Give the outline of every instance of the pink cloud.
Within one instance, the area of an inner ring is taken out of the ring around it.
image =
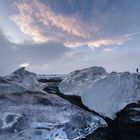
[[[82,45],[86,45],[92,48],[101,47],[99,46],[117,45],[121,45],[125,42],[130,38],[130,36],[124,37],[115,38],[109,37],[103,37],[98,29],[98,27],[93,22],[91,26],[90,26],[83,21],[78,18],[77,19],[77,15],[70,16],[66,16],[59,13],[59,14],[52,11],[49,6],[37,0],[31,0],[30,2],[24,1],[15,4],[16,9],[17,13],[10,18],[16,23],[16,24],[22,32],[31,37],[34,42],[41,43],[47,42],[50,40],[55,40],[64,42],[64,44],[68,47],[78,47]]]
[[[72,17],[67,17],[60,14],[57,14],[52,11],[48,6],[36,0],[31,1],[33,2],[28,3],[23,1],[22,3],[17,3],[15,4],[18,14],[11,16],[11,18],[16,24],[22,32],[32,37],[32,39],[36,42],[47,42],[49,37],[48,38],[45,34],[48,30],[48,28],[52,28],[54,27],[58,30],[62,31],[69,35],[78,36],[76,37],[86,38],[90,36],[86,31],[82,29],[83,24],[76,21],[76,18]],[[42,24],[44,28],[43,30],[39,25],[40,24],[41,24]]]
[[[18,4],[16,4],[17,9],[19,13],[18,14],[11,17],[11,18],[16,24],[22,32],[30,36],[31,36],[32,39],[36,42],[46,42],[48,41],[47,37],[46,37],[42,34],[41,29],[37,26],[34,25],[34,23],[33,19],[31,15],[32,11],[32,8],[30,7],[31,6],[25,3],[20,4],[22,5]]]

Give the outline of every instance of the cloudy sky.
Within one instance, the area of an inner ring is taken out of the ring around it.
[[[74,70],[96,65],[105,67],[109,71],[129,71],[134,72],[137,67],[140,68],[140,0],[0,0],[0,75],[7,74],[22,66],[26,66],[28,70],[38,73],[68,73]]]

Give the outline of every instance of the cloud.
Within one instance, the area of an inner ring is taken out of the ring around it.
[[[43,42],[47,41],[47,35],[45,38],[45,34],[44,31],[40,26],[41,24],[45,31],[46,31],[55,28],[59,31],[63,32],[66,34],[73,35],[79,37],[85,38],[88,36],[89,36],[87,32],[86,31],[82,29],[82,25],[79,25],[81,24],[77,22],[76,18],[63,16],[64,15],[54,13],[48,6],[36,0],[32,0],[30,3],[24,1],[20,3],[16,3],[15,5],[17,9],[18,14],[11,16],[11,18],[17,25],[20,29],[20,30],[26,34],[31,36],[35,42]]]
[[[27,4],[22,3],[24,4],[20,5],[16,4],[16,6],[18,10],[19,14],[11,17],[11,18],[17,25],[21,31],[31,37],[34,41],[39,43],[42,42],[46,42],[48,41],[47,37],[43,36],[42,32],[40,28],[38,26],[34,25],[34,22],[31,14],[26,14],[29,12],[27,11],[32,11],[31,7]]]
[[[62,59],[65,55],[66,54],[71,52],[71,50],[63,45],[63,43],[59,42],[49,42],[41,44],[18,44],[10,42],[1,31],[0,33],[0,75],[2,75],[10,73],[14,70],[18,68],[18,67],[25,66],[29,69],[34,71],[34,66],[38,66],[41,70],[41,67],[46,64],[51,65],[51,64],[56,62],[56,60],[58,60]],[[54,65],[50,66],[53,67],[53,66]]]
[[[110,48],[106,48],[102,50],[105,52],[109,52],[113,50]]]
[[[13,7],[15,10],[10,16],[12,24],[16,24],[18,28],[23,32],[19,32],[28,39],[23,44],[19,44],[9,41],[5,35],[0,31],[0,74],[8,73],[20,66],[30,66],[26,69],[39,73],[67,73],[75,69],[79,69],[90,66],[95,65],[100,65],[105,67],[110,70],[117,70],[121,71],[126,70],[133,70],[139,64],[140,54],[138,46],[139,41],[140,21],[139,8],[140,10],[140,1],[135,2],[132,0],[119,0],[115,1],[107,0],[60,0],[54,0],[56,1],[48,0],[14,0],[17,1]],[[88,47],[92,48],[95,51],[91,51]],[[15,39],[17,34],[15,30]],[[12,30],[16,29],[11,26]],[[10,29],[10,22],[8,29]]]
[[[111,40],[107,39],[105,40],[98,40],[91,42],[88,43],[89,48],[90,47],[94,47],[92,46],[96,47],[99,47],[105,45],[103,46],[107,45],[111,45],[116,43],[116,40]]]
[[[93,54],[85,54],[85,55],[81,53],[77,54],[78,53],[71,53],[62,57],[62,58],[52,62],[40,65],[33,65],[29,68],[39,73],[44,73],[44,71],[47,73],[69,73],[74,70],[86,68],[92,66],[101,66],[105,68],[109,72],[116,71],[121,72],[126,71],[135,72],[135,69],[140,67],[139,62],[138,62],[140,58],[140,52],[132,51],[134,52],[128,51],[130,52],[123,52],[116,50],[112,51],[103,51],[97,54],[96,55],[93,51]],[[93,55],[92,57],[90,56]],[[134,57],[129,57],[132,56]]]
[[[23,63],[18,66],[20,67],[26,67],[26,68],[30,66],[29,63],[25,62],[27,63]]]
[[[59,42],[54,42],[50,41],[46,43],[36,44],[17,44],[18,47],[16,48],[20,48],[18,50],[19,54],[22,54],[22,58],[23,60],[27,60],[27,62],[31,65],[38,64],[36,65],[41,65],[45,63],[49,63],[53,61],[56,61],[56,59],[60,59],[64,54],[65,56],[65,53],[69,53],[71,50],[63,45],[63,43]]]
[[[121,45],[128,41],[129,40],[133,39],[132,38],[131,34],[130,36],[125,35],[125,36],[119,39],[101,39],[92,41],[88,41],[82,42],[83,41],[79,42],[65,42],[65,46],[66,46],[70,48],[76,48],[82,46],[87,46],[91,48],[98,48],[104,46],[117,45]]]
[[[107,10],[104,14],[101,8],[106,7],[105,3],[109,4],[108,0],[104,1],[103,1],[101,6],[98,5],[101,3],[100,1],[95,1],[94,5],[90,0],[86,1],[87,2],[82,1],[80,6],[78,8],[82,11],[80,15],[80,11],[76,11],[75,13],[67,15],[66,16],[65,11],[61,12],[56,10],[55,11],[52,5],[51,7],[50,1],[44,3],[40,1],[34,0],[29,1],[23,0],[19,2],[15,4],[16,10],[17,11],[11,18],[17,25],[21,31],[31,37],[34,42],[39,43],[43,43],[47,42],[51,40],[59,41],[63,42],[66,46],[71,47],[78,47],[82,45],[86,45],[94,48],[95,47],[107,46],[112,45],[121,45],[127,41],[130,36],[126,36],[128,33],[122,28],[125,27],[123,23],[117,21],[117,19],[121,18],[122,20],[121,12],[123,12],[122,9],[117,6],[114,9],[118,9],[118,13],[117,10],[114,10],[115,14],[112,16],[110,13],[113,9]],[[85,11],[85,13],[90,13],[88,14],[93,16],[95,17],[90,19],[86,19],[86,17],[82,17],[81,15],[82,14],[85,15],[82,9],[81,8],[85,6],[85,10],[88,10],[86,6],[89,6],[90,2],[91,2],[92,8],[91,5],[89,11]],[[60,6],[58,1],[56,1],[55,3],[54,1],[55,8]],[[70,1],[65,4],[73,5],[74,1]],[[121,32],[115,32],[116,29],[120,31]],[[61,8],[66,10],[65,7]],[[123,25],[123,27],[119,26]],[[112,5],[115,6],[115,4]]]
[[[13,49],[14,44],[9,42],[5,36],[2,32],[1,30],[0,33],[0,75],[2,75],[6,73],[11,72],[11,70],[12,70],[16,67],[18,66],[18,61],[19,61],[17,56],[16,53],[17,53],[16,50]]]
[[[81,48],[76,48],[80,51],[76,51],[72,49],[65,47],[62,42],[50,42],[42,44],[15,44],[10,42],[1,31],[0,34],[0,43],[1,41],[0,50],[0,75],[4,75],[10,73],[16,69],[20,66],[27,66],[27,69],[34,72],[39,73],[45,74],[48,73],[68,73],[72,71],[73,70],[80,69],[91,66],[96,65],[105,67],[109,71],[127,71],[129,70],[134,72],[136,67],[140,67],[139,63],[140,57],[140,51],[123,51],[116,49],[111,51],[111,48],[105,48],[101,51],[97,52],[97,50],[93,51],[92,51],[88,49],[85,51],[79,49]]]

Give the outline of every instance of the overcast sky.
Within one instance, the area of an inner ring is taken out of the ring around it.
[[[97,65],[102,66],[108,70],[106,71],[129,71],[134,72],[137,67],[140,68],[140,0],[0,0],[0,75],[4,75],[9,73],[22,66],[26,66],[28,70],[38,73],[68,73],[74,70]]]

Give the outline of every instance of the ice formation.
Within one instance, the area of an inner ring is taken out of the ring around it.
[[[24,68],[22,68],[9,75],[4,77],[0,77],[0,135],[0,140],[77,140],[85,137],[90,133],[91,133],[98,128],[107,126],[106,122],[100,117],[92,113],[86,111],[76,106],[56,95],[51,95],[44,91],[39,88],[37,79],[35,74],[29,72],[24,70]]]
[[[68,95],[76,95],[80,96],[83,103],[86,106],[90,109],[95,111],[101,115],[113,119],[115,118],[116,113],[123,109],[125,106],[131,103],[137,102],[140,98],[140,82],[139,75],[137,74],[132,74],[128,72],[118,73],[114,72],[110,73],[107,73],[104,68],[100,67],[93,67],[81,70],[72,72],[67,78],[62,81],[59,87],[61,93]]]

